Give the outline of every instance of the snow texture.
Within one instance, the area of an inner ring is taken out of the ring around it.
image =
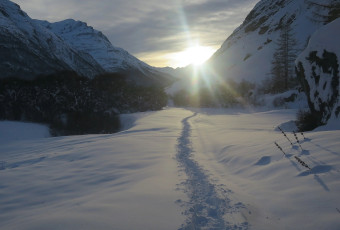
[[[228,192],[222,188],[220,188],[211,181],[210,181],[209,177],[202,167],[194,160],[192,155],[194,151],[190,140],[191,134],[191,127],[189,120],[197,115],[197,112],[195,114],[185,118],[182,121],[183,127],[181,135],[178,139],[177,159],[179,163],[183,168],[188,178],[183,184],[185,185],[184,191],[189,195],[190,201],[185,205],[186,209],[185,213],[188,217],[185,225],[180,229],[225,229],[229,229],[234,225],[227,222],[223,218],[228,209],[232,209],[230,202],[227,197]],[[239,225],[238,229],[247,229],[248,224],[246,221],[243,225]],[[181,204],[181,201],[177,202]]]
[[[24,140],[39,139],[46,137],[50,137],[49,129],[48,126],[40,124],[30,123],[17,122],[11,121],[1,121],[0,124],[0,143],[4,143],[14,141]]]
[[[169,108],[162,111],[124,115],[123,121],[129,129],[110,135],[93,135],[47,138],[37,132],[37,128],[25,129],[40,138],[16,140],[8,137],[0,146],[0,221],[1,229],[191,229],[318,229],[338,230],[340,225],[339,211],[340,173],[340,144],[338,140],[340,130],[328,130],[326,126],[321,130],[297,135],[300,146],[286,124],[286,134],[293,144],[292,146],[276,127],[294,119],[296,110],[281,110],[261,112],[243,110],[189,109]],[[15,123],[1,122],[1,128],[7,124],[8,129],[20,131]],[[295,157],[299,158],[309,166],[311,171],[301,165]],[[274,141],[281,146],[285,155],[275,146]]]

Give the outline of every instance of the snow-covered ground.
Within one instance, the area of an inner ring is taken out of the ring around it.
[[[15,141],[24,140],[39,139],[50,136],[49,128],[47,126],[39,124],[33,123],[6,121],[1,121],[0,124],[0,144],[7,142],[11,142]]]
[[[340,131],[334,125],[301,135],[297,134],[300,145],[290,131],[295,127],[290,121],[295,119],[296,110],[280,110],[265,112],[258,112],[242,110],[192,109],[168,108],[163,111],[124,115],[123,120],[126,130],[110,135],[96,135],[44,138],[45,134],[37,134],[34,127],[26,135],[39,138],[11,138],[4,135],[4,122],[0,122],[1,141],[0,150],[0,229],[328,229],[340,229]],[[282,134],[276,127],[281,124],[292,144]],[[295,156],[305,162],[312,170],[307,169],[298,162]],[[286,156],[275,146],[274,141],[282,148]]]

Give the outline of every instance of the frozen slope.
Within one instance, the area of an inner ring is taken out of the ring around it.
[[[306,140],[298,133],[301,147],[296,142],[293,135],[287,132],[293,146],[274,128],[280,123],[286,131],[294,128],[290,122],[295,116],[295,110],[257,112],[230,110],[191,110],[171,108],[166,110],[129,117],[125,116],[124,120],[130,129],[111,135],[94,135],[52,138],[8,142],[0,146],[0,184],[1,188],[0,211],[0,223],[2,229],[179,229],[322,229],[337,230],[340,225],[340,180],[340,144],[338,140],[340,130],[310,132],[305,134]],[[306,169],[295,160],[296,155],[310,166],[311,170]],[[275,141],[284,149],[286,156],[274,145]]]

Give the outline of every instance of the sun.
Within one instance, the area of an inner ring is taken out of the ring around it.
[[[195,65],[199,65],[209,59],[214,52],[214,50],[213,49],[209,47],[199,46],[195,46],[189,48],[184,51],[184,56],[186,56],[191,63]]]
[[[215,51],[213,48],[206,46],[195,45],[187,48],[184,51],[173,54],[171,58],[173,63],[177,66],[182,67],[184,67],[190,65],[196,65],[194,66],[200,65],[209,59]]]

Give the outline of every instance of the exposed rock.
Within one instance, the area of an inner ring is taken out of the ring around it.
[[[339,94],[340,77],[339,73],[340,69],[340,49],[339,45],[340,37],[340,18],[319,29],[310,39],[308,46],[298,58],[296,62],[298,75],[307,96],[309,107],[312,113],[316,118],[319,125],[326,124],[330,118],[339,118],[340,109]]]

